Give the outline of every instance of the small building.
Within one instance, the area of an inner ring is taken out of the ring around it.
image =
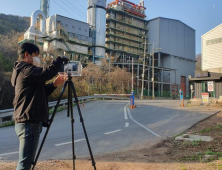
[[[222,24],[219,25],[203,35],[201,36],[202,43],[201,45],[202,49],[201,64],[201,68],[203,72],[199,74],[196,74],[195,78],[189,78],[190,84],[194,84],[194,94],[195,98],[201,98],[203,92],[204,93],[209,93],[209,97],[214,98],[220,98],[221,95],[222,97]]]

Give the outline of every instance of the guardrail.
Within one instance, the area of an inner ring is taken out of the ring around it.
[[[93,96],[86,96],[78,97],[78,99],[80,102],[83,101],[90,101],[94,99],[94,100],[99,99],[103,99],[103,100],[107,99],[124,100],[129,100],[129,98],[127,97],[118,97],[118,95],[111,94],[113,95],[109,96],[111,95],[100,95],[96,94]],[[0,110],[0,124],[4,123],[8,121],[12,121],[13,119],[13,113],[14,109],[7,109],[5,110]],[[58,101],[52,101],[54,102],[49,102],[48,104],[49,108],[54,108],[56,106],[57,102]],[[65,99],[60,101],[60,107],[61,105],[65,106],[67,104],[68,100],[69,99]],[[74,104],[75,100],[73,97],[73,102]],[[127,94],[124,96],[128,96]],[[123,96],[125,95],[120,95]]]

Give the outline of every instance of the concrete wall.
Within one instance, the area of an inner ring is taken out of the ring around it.
[[[189,59],[194,60],[195,60],[195,30],[178,20],[163,18],[159,17],[161,18],[156,18],[148,21],[148,27],[149,31],[148,33],[149,43],[151,43],[155,42],[155,48],[161,48],[160,52]]]

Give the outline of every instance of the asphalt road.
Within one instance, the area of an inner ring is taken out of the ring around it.
[[[128,147],[141,143],[169,136],[173,136],[179,134],[201,120],[215,113],[217,110],[209,110],[205,108],[179,108],[179,101],[173,100],[142,100],[136,101],[136,108],[132,110],[128,107],[128,101],[111,101],[93,101],[85,104],[85,107],[81,109],[86,129],[89,139],[93,154],[95,155],[103,153],[108,153],[119,150],[123,150]],[[71,121],[70,117],[67,117],[67,111],[65,110],[56,114],[55,119],[50,130],[40,156],[39,160],[58,159],[72,159],[72,144]],[[0,129],[0,159],[4,161],[13,161],[18,160],[18,139],[15,134],[14,127],[6,127]],[[89,156],[89,152],[82,127],[76,107],[74,107],[74,115],[75,121],[74,125],[75,137],[74,136],[75,144],[75,152],[77,157]],[[43,129],[40,140],[41,141],[45,132],[45,129]]]

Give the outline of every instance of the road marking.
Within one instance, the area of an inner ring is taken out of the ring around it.
[[[106,135],[118,132],[122,130],[123,129],[119,129],[117,130],[105,133],[104,134]]]
[[[129,125],[129,123],[127,121],[125,124],[125,127],[128,127]]]
[[[20,153],[17,151],[15,152],[8,153],[0,154],[0,156],[3,156],[15,154]]]
[[[158,137],[162,137],[161,136],[150,129],[140,123],[133,118],[131,114],[130,109],[127,107],[128,114],[130,119],[143,128],[154,135]]]
[[[66,145],[72,143],[72,141],[69,142],[57,144],[53,145],[55,146],[59,146]],[[73,141],[76,143],[77,142],[84,141],[86,139],[81,139]]]

